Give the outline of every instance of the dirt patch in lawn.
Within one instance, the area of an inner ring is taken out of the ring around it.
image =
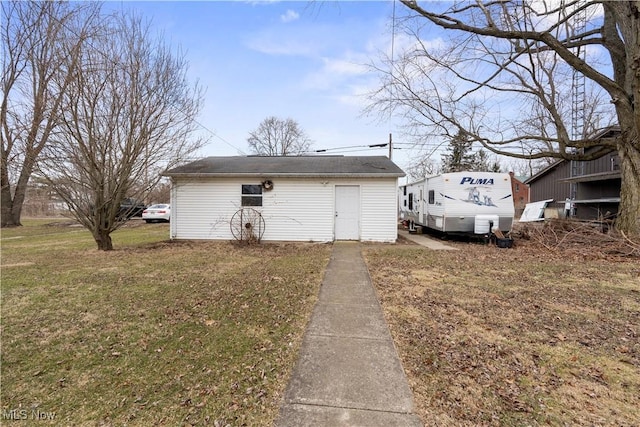
[[[594,425],[631,426],[640,424],[640,261],[626,250],[611,250],[613,243],[607,239],[602,247],[582,248],[575,242],[568,246],[543,244],[535,239],[520,239],[512,250],[474,243],[448,242],[461,250],[440,252],[417,246],[366,247],[365,256],[415,397],[416,408],[426,425],[452,426],[503,425]]]

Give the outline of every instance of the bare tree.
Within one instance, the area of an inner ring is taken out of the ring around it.
[[[52,184],[58,194],[68,205],[74,217],[92,233],[100,250],[111,250],[113,246],[110,234],[124,223],[127,215],[121,211],[121,206],[127,198],[142,200],[158,181],[162,170],[175,164],[201,146],[201,141],[191,137],[202,102],[201,89],[188,83],[186,76],[187,64],[183,56],[173,54],[166,45],[150,36],[148,26],[138,17],[131,15],[103,16],[101,34],[91,38],[90,48],[83,49],[79,58],[80,68],[66,88],[62,102],[62,126],[43,152],[40,169]]]
[[[311,146],[311,141],[297,122],[290,118],[284,120],[273,116],[263,120],[257,129],[251,132],[247,140],[250,148],[256,154],[267,156],[286,156],[299,155],[308,151]]]
[[[526,159],[559,158],[578,161],[595,159],[613,151],[620,156],[622,183],[620,209],[616,226],[621,230],[640,235],[640,109],[637,105],[640,93],[640,1],[565,0],[559,1],[527,0],[483,0],[447,3],[401,0],[410,16],[399,21],[413,42],[402,54],[377,69],[384,75],[381,89],[374,94],[371,108],[388,114],[389,110],[405,118],[414,134],[433,134],[463,131],[493,153]],[[589,139],[591,123],[599,123],[602,127],[612,124],[620,125],[621,136],[605,140]],[[572,94],[576,73],[584,77],[585,87],[582,108],[577,108]],[[443,29],[446,39],[425,40],[425,36],[434,26]],[[576,132],[572,115],[577,111],[583,115],[584,125]]]
[[[169,181],[165,179],[165,180],[159,182],[153,187],[148,195],[148,200],[152,203],[169,203],[171,198],[171,185]]]
[[[417,181],[423,179],[428,176],[436,173],[438,169],[438,165],[431,160],[429,156],[418,156],[413,159],[405,170],[407,177],[408,182],[412,182]]]
[[[78,55],[89,37],[95,32],[96,18],[100,9],[100,3],[81,3],[73,4],[54,1],[3,1],[1,5],[2,11],[2,81],[2,99],[0,109],[0,134],[1,226],[20,226],[22,209],[28,184],[39,156],[59,123],[62,98],[71,78],[78,69]]]
[[[504,162],[503,168],[508,171],[512,171],[517,176],[529,178],[555,162],[555,160],[551,159],[520,159],[510,158],[508,161]]]

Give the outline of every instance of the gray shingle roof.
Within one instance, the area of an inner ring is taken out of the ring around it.
[[[165,171],[162,175],[173,177],[241,177],[255,176],[264,177],[337,177],[401,177],[405,175],[403,171],[389,159],[383,156],[273,156],[236,156],[234,157],[208,157]]]

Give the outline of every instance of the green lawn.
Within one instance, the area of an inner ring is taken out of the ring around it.
[[[330,245],[298,244],[268,244],[242,246],[227,242],[168,242],[168,225],[134,222],[113,234],[115,251],[101,253],[85,229],[47,221],[26,221],[23,227],[2,230],[2,421],[54,417],[53,425],[270,425],[274,420],[330,255]]]

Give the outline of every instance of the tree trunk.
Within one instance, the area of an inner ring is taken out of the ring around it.
[[[22,226],[21,219],[22,208],[24,201],[26,188],[18,186],[16,188],[15,193],[12,198],[10,186],[3,186],[2,191],[1,200],[2,206],[1,210],[0,227],[9,227]]]
[[[631,141],[619,145],[618,152],[621,166],[621,188],[619,214],[615,224],[617,229],[626,233],[631,236],[640,237],[640,144],[637,134],[634,134]]]
[[[113,245],[112,240],[110,236],[110,231],[106,230],[97,230],[93,232],[94,239],[96,242],[99,250],[108,251],[113,250]]]
[[[35,162],[34,160],[37,154],[32,154],[34,150],[28,150],[27,157],[24,161],[21,170],[13,195],[10,188],[8,174],[5,177],[5,168],[3,168],[2,175],[2,192],[1,199],[2,203],[1,216],[1,227],[21,226],[21,218],[22,210],[25,199],[29,181],[34,168]]]
[[[15,226],[20,224],[14,224],[11,213],[12,211],[12,204],[11,191],[10,186],[4,184],[3,182],[0,199],[0,224],[1,228]]]
[[[4,149],[2,152],[3,157],[2,160],[0,200],[0,227],[5,227],[20,226],[20,215],[18,215],[17,220],[14,216],[14,200],[11,189],[8,172]],[[19,213],[21,210],[20,206]]]

